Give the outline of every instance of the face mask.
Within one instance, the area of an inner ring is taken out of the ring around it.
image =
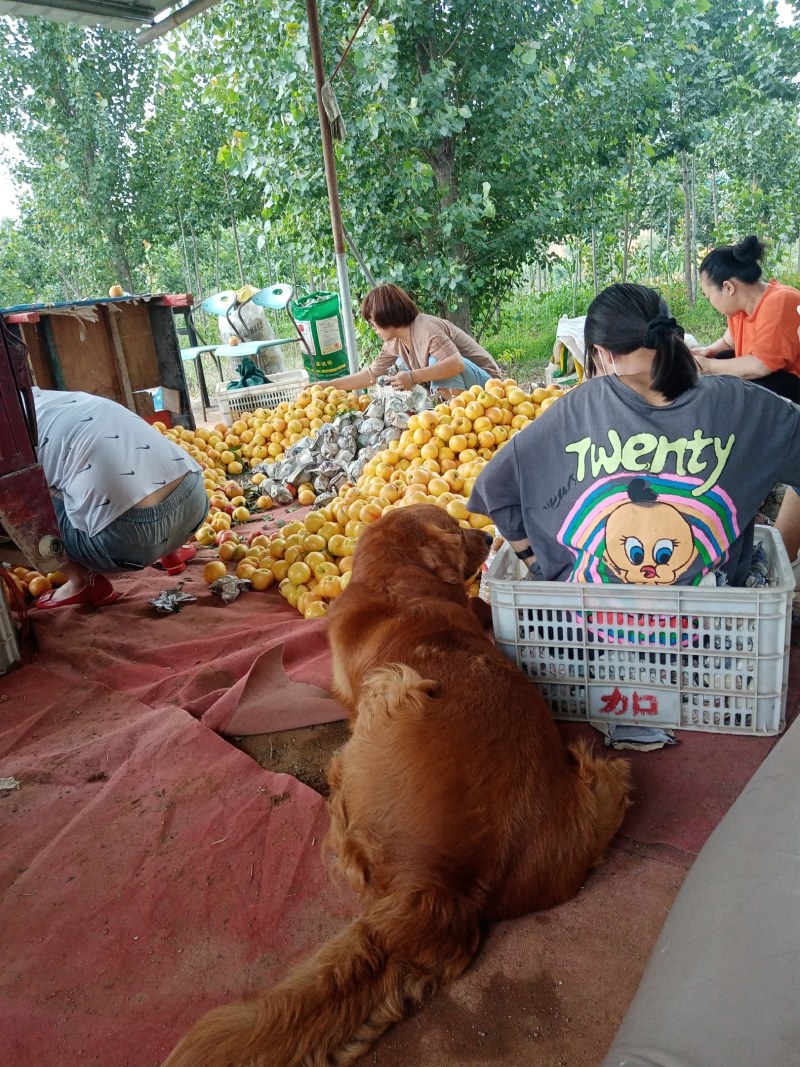
[[[603,353],[598,347],[596,351],[603,369],[603,374],[607,376],[612,374],[618,376],[614,360],[613,355],[609,351],[609,356],[611,367],[610,371],[607,365]]]

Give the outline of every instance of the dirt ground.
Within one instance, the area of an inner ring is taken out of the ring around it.
[[[325,797],[328,797],[327,768],[334,753],[344,745],[349,735],[347,722],[341,721],[293,730],[231,739],[234,745],[257,761],[262,767],[272,772],[290,774]]]

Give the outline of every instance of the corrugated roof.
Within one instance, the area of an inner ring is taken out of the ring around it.
[[[162,0],[139,0],[127,2],[123,0],[59,0],[55,2],[41,4],[17,0],[0,0],[0,15],[26,18],[37,16],[59,22],[67,22],[79,25],[101,25],[109,29],[134,31],[152,23],[156,14],[168,10],[169,6]]]

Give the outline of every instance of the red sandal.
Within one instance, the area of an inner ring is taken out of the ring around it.
[[[174,551],[163,556],[157,561],[155,565],[163,569],[170,575],[175,575],[181,573],[185,568],[187,562],[196,556],[197,550],[194,545],[186,545]]]
[[[57,601],[53,600],[55,589],[43,593],[36,602],[36,608],[42,610],[82,604],[87,604],[94,607],[110,605],[118,599],[119,594],[115,592],[111,583],[104,575],[93,572],[89,575],[88,584],[84,589],[70,597]]]

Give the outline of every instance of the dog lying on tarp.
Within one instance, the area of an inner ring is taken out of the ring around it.
[[[469,967],[488,924],[559,904],[577,892],[590,868],[601,860],[629,805],[629,767],[626,761],[594,757],[585,743],[564,746],[543,698],[518,668],[494,648],[469,606],[465,585],[487,556],[490,538],[477,529],[463,528],[440,507],[418,505],[395,509],[365,529],[357,545],[351,582],[329,611],[329,633],[333,656],[333,693],[350,710],[352,735],[329,769],[331,826],[328,841],[342,873],[365,901],[362,915],[274,988],[256,1000],[215,1009],[198,1022],[167,1059],[165,1067],[318,1067],[351,1064],[388,1028]]]

